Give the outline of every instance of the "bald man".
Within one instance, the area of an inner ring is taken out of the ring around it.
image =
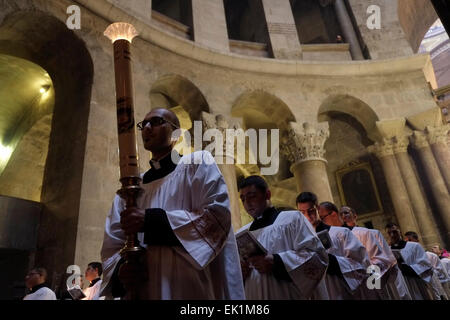
[[[104,241],[101,254],[104,272],[102,293],[107,299],[126,296],[126,288],[133,283],[140,283],[138,292],[141,299],[160,299],[167,300],[244,299],[244,291],[239,258],[236,242],[231,224],[230,203],[225,182],[211,154],[206,151],[199,151],[182,157],[173,149],[179,136],[176,131],[180,128],[179,120],[173,112],[163,109],[155,109],[146,115],[143,121],[136,125],[141,130],[144,147],[152,153],[151,168],[142,177],[142,185],[143,193],[138,197],[137,206],[125,209],[124,200],[116,196],[106,221]],[[119,251],[124,246],[126,234],[138,233],[138,239],[146,249],[143,261],[138,265],[123,264]]]

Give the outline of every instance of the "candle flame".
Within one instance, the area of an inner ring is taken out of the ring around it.
[[[134,26],[128,23],[120,22],[116,23],[114,23],[108,26],[109,27],[105,30],[104,35],[109,38],[112,42],[113,43],[118,40],[126,40],[130,42],[131,43],[134,37],[138,36],[138,33],[134,27]]]

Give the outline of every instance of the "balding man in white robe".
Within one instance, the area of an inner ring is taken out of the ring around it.
[[[360,291],[361,299],[386,300],[411,300],[412,298],[404,278],[397,265],[397,261],[388,244],[379,230],[363,228],[356,225],[357,221],[357,215],[354,209],[344,205],[340,210],[340,217],[344,222],[344,226],[350,229],[366,248],[372,265],[379,269],[371,275],[373,279],[380,284],[380,287],[369,288],[368,286],[362,286]]]
[[[240,229],[237,234],[250,231],[268,253],[253,256],[242,260],[245,283],[246,298],[252,300],[278,299],[283,300],[300,300],[309,299],[325,274],[328,261],[328,257],[325,249],[307,220],[297,211],[279,211],[270,204],[271,195],[266,182],[260,176],[249,176],[239,185],[240,197],[247,212],[253,217],[255,221]]]
[[[365,248],[349,229],[340,227],[342,223],[338,216],[337,208],[331,203],[322,203],[319,207],[316,194],[308,192],[303,192],[296,199],[298,209],[308,220],[314,228],[316,232],[328,232],[331,242],[327,251],[329,258],[329,264],[326,275],[324,280],[328,297],[330,300],[353,300],[359,298],[355,294],[361,285],[365,285],[365,281],[368,277],[367,272],[370,262]],[[326,298],[321,291],[317,291],[314,297],[315,300],[321,300]]]
[[[204,150],[181,157],[172,149],[176,142],[171,135],[179,126],[179,120],[170,110],[154,109],[137,125],[141,131],[145,149],[152,151],[151,169],[144,174],[142,183],[143,193],[137,198],[137,208],[125,208],[125,201],[118,196],[115,197],[111,210],[106,220],[104,241],[101,253],[104,272],[102,292],[107,298],[123,296],[130,283],[139,283],[138,291],[140,299],[214,299],[244,299],[244,295],[238,251],[231,223],[230,205],[225,181],[211,154]],[[119,268],[122,260],[119,252],[125,243],[126,234],[137,233],[141,244],[145,248],[143,260],[137,265],[124,264]]]

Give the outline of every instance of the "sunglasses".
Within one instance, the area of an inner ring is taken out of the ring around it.
[[[137,127],[140,131],[144,130],[144,128],[150,125],[152,127],[157,127],[162,125],[166,123],[168,123],[174,127],[175,129],[179,129],[179,126],[176,125],[172,122],[161,117],[158,117],[156,116],[149,119],[146,119],[138,123],[137,122]]]

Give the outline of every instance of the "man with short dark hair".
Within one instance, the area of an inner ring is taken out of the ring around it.
[[[365,248],[349,229],[340,227],[342,223],[338,215],[336,206],[330,202],[324,202],[318,205],[317,196],[310,192],[302,192],[296,199],[298,209],[307,219],[311,224],[317,233],[327,231],[331,240],[330,246],[327,250],[329,260],[329,264],[326,275],[324,280],[328,297],[333,300],[352,300],[358,298],[355,294],[361,285],[365,285],[365,280],[368,276],[366,271],[370,264],[370,262]],[[318,290],[314,299],[323,299],[326,297],[322,291]]]
[[[140,299],[160,300],[197,300],[244,299],[244,293],[236,241],[232,228],[229,197],[225,181],[212,155],[207,151],[198,151],[181,157],[174,149],[180,133],[180,121],[172,111],[164,109],[154,109],[145,116],[144,120],[136,125],[141,130],[144,147],[152,153],[151,168],[142,177],[142,193],[137,200],[137,207],[129,207],[125,209],[125,201],[116,195],[111,210],[106,220],[104,241],[101,254],[104,270],[102,290],[107,299],[124,296],[126,288],[136,284],[138,288],[137,292]],[[120,252],[125,243],[126,235],[136,234],[145,251],[140,264],[123,263]]]
[[[25,278],[25,283],[28,289],[29,289],[29,293],[22,300],[56,300],[56,296],[54,292],[45,284],[47,277],[47,272],[45,268],[34,268],[29,272]]]
[[[363,228],[357,226],[357,214],[354,209],[348,206],[343,206],[339,211],[340,216],[344,224],[343,226],[350,229],[366,248],[372,265],[378,267],[378,272],[374,272],[373,276],[380,282],[380,289],[365,290],[368,288],[363,287],[361,292],[362,298],[372,299],[395,300],[412,300],[405,281],[397,265],[397,261],[384,237],[379,230]]]
[[[280,211],[273,207],[270,201],[271,193],[264,179],[258,176],[250,176],[241,183],[239,187],[241,200],[247,212],[253,217],[254,221],[240,229],[237,233],[238,238],[241,233],[249,231],[267,251],[267,254],[252,256],[241,262],[245,284],[246,298],[251,300],[284,299],[309,299],[316,287],[320,282],[325,272],[328,261],[326,251],[305,218],[296,211]]]
[[[396,223],[388,223],[385,228],[390,240],[391,248],[397,252],[396,256],[399,267],[403,275],[413,300],[434,300],[434,290],[432,286],[433,269],[424,250],[420,244],[415,242],[407,242],[403,240],[400,228]]]
[[[419,238],[417,233],[413,231],[409,231],[405,233],[405,241],[419,242]]]
[[[84,294],[87,296],[82,300],[98,300],[99,298],[100,290],[102,281],[100,277],[101,277],[103,270],[101,262],[90,262],[85,272],[85,279],[89,281],[89,287],[84,290]]]

